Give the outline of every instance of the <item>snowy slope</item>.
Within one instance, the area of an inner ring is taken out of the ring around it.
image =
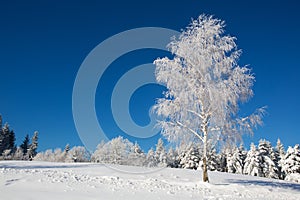
[[[141,199],[145,200],[150,199],[161,199],[165,200],[178,199],[282,199],[300,199],[300,184],[262,178],[233,174],[214,172],[209,173],[211,183],[201,183],[201,171],[166,168],[149,173],[149,169],[139,167],[117,166],[110,165],[109,167],[100,164],[82,163],[60,163],[38,162],[8,161],[0,161],[0,199],[11,200],[36,200],[51,200],[55,199],[74,200],[100,200],[115,199],[130,200]]]

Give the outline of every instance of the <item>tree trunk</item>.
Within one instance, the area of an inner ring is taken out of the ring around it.
[[[207,167],[206,157],[204,155],[203,160],[203,182],[209,182],[208,176]]]
[[[209,182],[208,176],[207,165],[207,133],[204,133],[204,143],[203,158],[203,182]]]
[[[203,112],[202,114],[201,112],[202,117],[201,130],[203,134],[203,160],[202,158],[203,163],[202,170],[203,170],[203,174],[202,179],[203,177],[203,182],[209,182],[207,166],[207,152],[208,144],[207,146],[208,134],[208,127],[210,116],[209,114],[204,114],[207,112]]]

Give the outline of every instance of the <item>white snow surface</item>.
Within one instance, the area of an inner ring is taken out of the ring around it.
[[[114,199],[130,200],[141,199],[145,200],[152,199],[175,200],[194,199],[217,199],[221,200],[230,199],[270,199],[274,200],[279,199],[300,199],[300,184],[278,180],[226,173],[214,172],[209,172],[210,183],[205,183],[201,182],[202,175],[201,171],[165,168],[149,173],[149,168],[126,166],[107,165],[88,163],[61,163],[17,161],[0,161],[0,199],[11,200],[56,200],[60,199],[69,200],[107,200]]]

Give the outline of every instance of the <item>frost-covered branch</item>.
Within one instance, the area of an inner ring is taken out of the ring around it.
[[[181,123],[177,121],[176,120],[176,124],[182,127],[187,129],[188,130],[196,136],[203,142],[203,138],[195,131]]]
[[[187,111],[197,116],[202,120],[205,118],[200,114],[192,110],[190,110],[188,109]]]
[[[262,107],[257,109],[256,108],[255,112],[248,116],[243,118],[239,118],[236,120],[238,125],[240,128],[240,130],[242,130],[251,134],[253,134],[253,128],[251,127],[257,128],[257,126],[261,126],[263,123],[262,119],[263,117],[266,113],[266,107]]]

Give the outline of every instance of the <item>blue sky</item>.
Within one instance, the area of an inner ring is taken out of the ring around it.
[[[243,51],[240,61],[241,65],[250,64],[256,77],[254,89],[255,97],[241,108],[241,114],[246,114],[258,107],[268,105],[268,113],[264,118],[265,125],[258,129],[253,137],[245,137],[246,147],[252,141],[257,143],[260,138],[268,139],[274,144],[279,136],[286,146],[295,144],[300,142],[300,136],[298,127],[300,108],[299,82],[300,66],[299,62],[300,30],[300,4],[297,0],[275,1],[260,1],[256,0],[248,1],[195,0],[177,1],[111,1],[104,3],[97,1],[30,1],[1,1],[0,6],[0,112],[16,133],[18,145],[27,133],[32,135],[35,130],[40,131],[40,150],[58,147],[63,147],[68,143],[72,145],[82,145],[77,133],[73,120],[72,111],[72,91],[75,78],[81,64],[90,51],[100,43],[109,37],[120,32],[130,29],[149,26],[170,28],[179,31],[187,26],[191,19],[203,13],[212,14],[216,17],[226,21],[226,33],[237,37],[237,44]],[[106,132],[111,133],[110,138],[122,133],[112,120],[112,116],[109,109],[100,109],[110,107],[109,98],[114,82],[123,70],[122,66],[130,67],[139,64],[150,62],[157,57],[165,56],[166,52],[145,50],[130,53],[116,60],[103,78],[107,87],[97,89],[96,98],[96,107],[98,117]],[[149,85],[141,88],[133,95],[130,108],[134,120],[139,124],[146,124],[148,120],[147,112],[154,99],[160,96],[162,89],[157,86]],[[143,148],[147,149],[154,144],[159,136],[140,141]]]

